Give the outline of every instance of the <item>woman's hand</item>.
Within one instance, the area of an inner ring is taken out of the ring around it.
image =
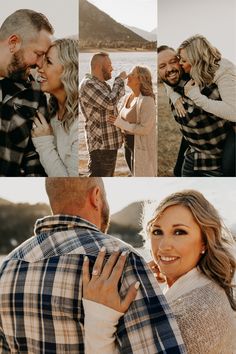
[[[39,116],[34,118],[33,127],[31,131],[32,138],[33,137],[37,137],[44,136],[53,135],[53,133],[51,125],[47,123],[47,122],[44,116],[39,112],[37,112],[38,115]]]
[[[116,123],[115,122],[117,117],[111,116],[110,115],[107,119],[108,122],[112,124]]]
[[[125,297],[123,298],[119,295],[118,286],[119,281],[121,277],[123,270],[127,257],[127,252],[118,253],[120,252],[115,252],[111,255],[103,267],[105,256],[105,247],[102,248],[98,255],[92,271],[92,277],[90,277],[89,270],[89,260],[87,256],[85,257],[83,267],[83,296],[85,299],[99,303],[111,308],[119,312],[125,313],[128,309],[130,305],[135,298],[140,284],[139,281],[131,285]]]
[[[184,101],[182,97],[181,97],[177,99],[174,105],[176,110],[177,115],[180,117],[185,117],[186,113],[186,111],[183,105]]]
[[[166,280],[165,276],[161,273],[159,268],[157,264],[153,261],[150,261],[148,264],[149,267],[153,273],[155,277],[159,283],[163,283],[167,281]]]
[[[198,86],[193,79],[191,79],[185,84],[184,89],[185,96],[189,96],[188,95],[192,88]]]

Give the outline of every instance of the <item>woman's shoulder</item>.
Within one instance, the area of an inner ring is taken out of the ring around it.
[[[232,62],[229,60],[225,58],[222,58],[219,63],[219,67],[215,74],[214,82],[215,80],[215,82],[219,79],[226,74],[231,74],[236,76],[236,65]]]
[[[217,284],[212,281],[207,284],[201,287],[195,289],[174,300],[171,305],[174,309],[175,314],[182,317],[184,314],[189,318],[196,318],[195,316],[202,319],[207,318],[217,319],[221,321],[231,322],[235,318],[234,313],[231,307],[227,296],[223,288],[222,288]]]
[[[229,349],[229,354],[233,345],[233,335],[235,327],[235,315],[230,305],[224,290],[213,281],[203,286],[195,289],[187,293],[170,303],[170,306],[175,316],[188,352],[194,353],[228,353],[225,348]]]

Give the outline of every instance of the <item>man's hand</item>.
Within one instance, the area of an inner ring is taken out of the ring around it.
[[[117,118],[118,117],[111,116],[110,115],[107,119],[108,122],[112,124],[114,124]]]
[[[124,71],[120,73],[119,76],[121,79],[125,80],[127,77],[127,73]]]
[[[102,304],[115,310],[119,312],[125,313],[128,309],[130,305],[135,298],[140,284],[139,281],[131,285],[125,297],[121,299],[118,289],[118,284],[122,274],[127,257],[127,252],[122,252],[120,256],[119,251],[112,254],[104,265],[105,253],[105,247],[103,247],[99,253],[95,262],[92,273],[92,277],[90,276],[89,271],[89,260],[87,256],[85,257],[83,267],[83,298],[92,301]]]

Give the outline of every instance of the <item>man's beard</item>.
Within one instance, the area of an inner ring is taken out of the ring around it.
[[[103,198],[103,204],[101,212],[101,231],[104,233],[106,233],[109,227],[110,219],[110,212],[108,204],[105,198]]]
[[[12,60],[8,66],[7,73],[8,78],[9,78],[14,81],[18,81],[27,80],[29,75],[29,72],[27,72],[27,69],[30,67],[24,63],[23,58],[23,51],[21,48],[19,51],[13,54],[13,56]]]
[[[179,84],[179,83],[181,79],[183,74],[183,70],[182,69],[176,70],[178,69],[173,69],[165,75],[165,78],[161,78],[163,82],[172,87],[174,87]],[[173,82],[169,81],[168,76],[172,74],[173,73],[179,73],[179,74],[175,82]]]
[[[105,81],[107,81],[111,79],[111,73],[107,71],[105,70],[107,69],[102,68],[103,77]]]

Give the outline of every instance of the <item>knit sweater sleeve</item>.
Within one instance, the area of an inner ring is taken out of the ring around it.
[[[221,101],[210,99],[206,96],[201,93],[199,88],[197,85],[193,86],[187,95],[196,105],[200,107],[205,111],[213,114],[218,117],[234,122],[236,122],[236,74],[234,69],[229,67],[222,67],[216,72],[216,76],[214,81],[218,88],[221,97]]]
[[[116,326],[118,323],[119,319],[123,314],[103,305],[89,300],[83,299],[83,305],[85,313],[84,329],[85,337],[85,354],[92,354],[96,353],[109,354],[118,354],[119,352],[118,346],[116,344],[116,338],[115,334],[117,329]]]

